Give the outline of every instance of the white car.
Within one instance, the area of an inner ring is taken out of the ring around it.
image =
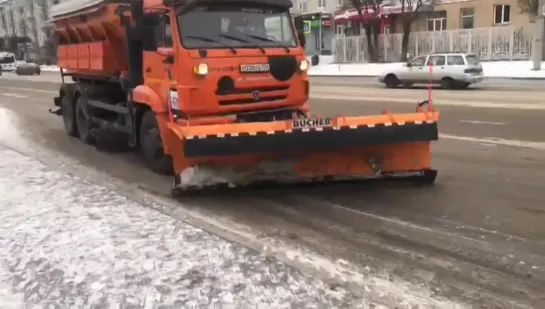
[[[3,72],[4,71],[15,71],[17,67],[17,62],[14,54],[13,53],[5,52],[0,52],[0,66]]]
[[[477,57],[474,55],[462,53],[436,53],[417,57],[396,69],[392,69],[384,72],[378,77],[379,81],[383,83],[389,88],[395,88],[401,85],[408,88],[414,84],[440,84],[442,88],[449,89],[466,88],[471,84],[483,81],[483,69]],[[430,63],[432,65],[430,73]]]

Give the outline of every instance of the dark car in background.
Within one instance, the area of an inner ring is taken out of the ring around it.
[[[18,75],[39,75],[41,74],[41,70],[39,65],[35,63],[28,63],[24,62],[26,63],[18,63],[17,67],[14,72]]]

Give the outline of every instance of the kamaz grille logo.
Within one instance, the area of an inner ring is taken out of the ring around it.
[[[240,65],[240,71],[243,73],[254,73],[269,72],[270,70],[270,65],[268,64],[242,64],[244,65]]]

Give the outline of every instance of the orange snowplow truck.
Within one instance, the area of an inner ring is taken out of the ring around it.
[[[174,193],[214,185],[241,186],[263,181],[296,182],[333,180],[366,177],[378,178],[402,176],[428,183],[434,183],[437,172],[431,169],[430,142],[438,139],[438,113],[431,108],[417,107],[416,112],[399,114],[385,113],[355,117],[318,118],[310,114],[308,103],[309,96],[308,63],[289,12],[292,0],[131,0],[69,0],[52,7],[51,14],[58,45],[57,56],[63,79],[59,95],[55,98],[56,114],[62,116],[67,134],[90,144],[110,139],[139,151],[148,167],[157,173],[174,175]],[[73,83],[64,83],[66,77],[71,77]]]

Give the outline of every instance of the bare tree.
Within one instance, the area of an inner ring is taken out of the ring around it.
[[[8,9],[9,19],[11,28],[12,36],[16,36],[16,25],[15,21],[14,12],[15,9],[11,3]]]
[[[358,16],[361,23],[364,29],[367,42],[367,50],[369,57],[370,62],[379,62],[378,43],[378,39],[380,32],[380,23],[378,18],[378,14],[382,0],[350,0],[351,5],[357,10]]]
[[[38,29],[36,20],[35,7],[35,1],[33,0],[27,0],[28,10],[29,14],[28,19],[30,20],[33,39],[33,47],[35,53],[39,50]]]
[[[539,1],[537,0],[517,0],[517,3],[521,13],[525,13],[529,15],[530,20],[532,21],[537,17],[539,9]]]
[[[52,25],[48,23],[49,19],[49,0],[37,0],[37,4],[40,10],[39,11],[40,20],[42,21],[42,26],[41,30],[44,36],[41,48],[42,56],[44,58],[45,64],[50,64],[55,62],[56,52],[56,46],[54,38],[53,39]]]
[[[435,0],[399,0],[401,3],[401,13],[400,15],[402,27],[402,35],[401,54],[400,61],[407,61],[408,48],[410,35],[412,26],[415,20],[419,17],[423,7],[426,6],[433,5]]]

